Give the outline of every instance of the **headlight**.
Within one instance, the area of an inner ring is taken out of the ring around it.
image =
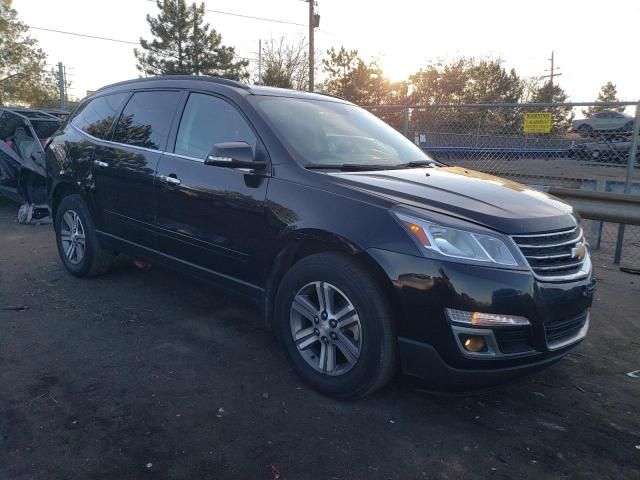
[[[499,236],[486,233],[474,232],[437,224],[400,212],[392,212],[409,234],[424,251],[430,253],[434,252],[444,256],[502,266],[513,267],[520,265],[509,248]]]

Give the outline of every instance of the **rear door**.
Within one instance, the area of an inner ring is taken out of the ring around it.
[[[247,120],[236,107],[222,97],[196,92],[189,94],[176,135],[175,150],[162,156],[157,169],[156,191],[157,205],[158,249],[171,256],[217,273],[222,283],[229,277],[256,284],[258,269],[252,259],[264,239],[266,230],[264,208],[268,177],[265,173],[255,174],[243,169],[236,169],[207,165],[203,162],[216,143],[245,140],[256,151],[266,154],[255,132]]]
[[[154,188],[155,170],[162,151],[165,149],[172,122],[183,93],[178,91],[152,90],[134,92],[129,98],[113,130],[111,141],[102,143],[96,148],[92,163],[92,171],[95,182],[95,195],[98,209],[102,214],[104,232],[141,246],[153,248],[155,244],[153,230],[155,214]]]

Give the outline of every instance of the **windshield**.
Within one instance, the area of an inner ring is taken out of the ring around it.
[[[297,161],[304,166],[328,167],[346,165],[375,165],[381,167],[392,167],[411,162],[433,162],[426,154],[401,134],[372,114],[361,108],[352,105],[328,101],[262,96],[251,96],[250,101],[263,114],[292,152]]]

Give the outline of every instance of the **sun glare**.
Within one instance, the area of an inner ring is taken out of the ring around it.
[[[385,55],[381,60],[381,64],[386,77],[393,82],[405,80],[413,73],[417,70],[415,62],[415,58],[408,58],[398,55]]]

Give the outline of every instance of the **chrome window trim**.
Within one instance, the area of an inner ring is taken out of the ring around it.
[[[137,149],[140,150],[174,157],[197,162],[204,164],[206,160],[197,158],[166,151],[149,149],[144,147],[140,147],[132,145],[124,144],[107,140],[100,139],[89,134],[73,124],[74,123],[70,123],[73,127],[82,134],[97,142],[104,143],[115,146]],[[237,168],[232,170],[242,171],[243,173],[248,173],[252,171],[250,168]]]
[[[135,149],[155,153],[159,153],[161,154],[168,153],[158,149],[149,149],[149,148],[132,145],[111,141],[113,140],[106,140],[98,138],[88,133],[81,129],[71,122],[69,123],[79,132],[93,140],[98,142],[105,143],[111,145]]]
[[[164,151],[166,152],[162,152],[164,156],[165,155],[170,156],[187,160],[190,160],[202,163],[205,163],[205,160],[190,156],[176,153],[172,152]]]

